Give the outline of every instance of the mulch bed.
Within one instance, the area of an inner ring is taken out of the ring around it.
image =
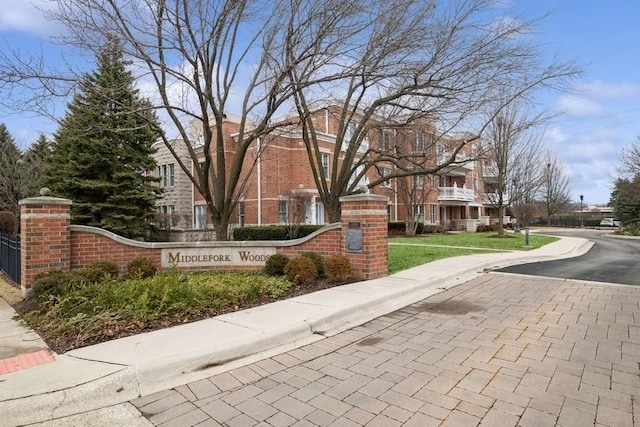
[[[93,331],[89,334],[78,336],[74,335],[62,336],[53,328],[35,328],[36,331],[53,351],[61,354],[73,349],[151,331],[201,320],[274,302],[291,298],[357,281],[356,279],[350,278],[339,282],[322,279],[303,285],[294,285],[282,296],[278,298],[265,297],[248,304],[223,307],[212,311],[203,312],[187,316],[181,315],[175,318],[165,318],[160,321],[138,322],[115,320],[108,323],[100,330]],[[37,309],[37,303],[32,299],[28,299],[12,304],[15,311],[20,314]]]

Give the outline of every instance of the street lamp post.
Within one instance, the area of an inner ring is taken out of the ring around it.
[[[546,185],[546,191],[547,195],[546,199],[547,217],[547,223],[548,225],[552,225],[551,214],[552,207],[551,206],[551,163],[548,162],[546,166],[547,166]]]
[[[518,234],[522,231],[520,231],[519,219],[518,208],[518,204],[515,198],[515,197],[514,198],[515,209],[516,215],[516,221],[514,225],[514,233]],[[513,180],[514,194],[514,196],[518,193],[517,192],[517,180],[515,177]]]
[[[580,197],[580,212],[581,224],[581,228],[584,228],[584,224],[583,209],[583,200],[584,196],[582,194],[578,197]]]

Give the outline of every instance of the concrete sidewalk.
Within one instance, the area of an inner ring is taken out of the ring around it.
[[[445,259],[420,266],[383,278],[341,286],[247,310],[175,327],[120,339],[74,350],[58,356],[54,362],[0,376],[0,426],[15,426],[62,418],[124,403],[116,414],[130,413],[130,417],[118,424],[111,410],[103,409],[92,414],[94,421],[85,425],[146,425],[146,421],[138,416],[125,402],[158,391],[201,379],[335,334],[416,302],[481,275],[484,271],[522,263],[578,256],[588,251],[592,243],[584,239],[564,238],[537,250],[525,252],[494,253]],[[95,417],[108,417],[110,421],[100,424]],[[74,425],[61,420],[47,425]]]

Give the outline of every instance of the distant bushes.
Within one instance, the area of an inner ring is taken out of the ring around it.
[[[15,235],[18,230],[18,220],[16,216],[13,212],[7,211],[0,211],[0,232],[11,235]]]
[[[439,224],[425,224],[421,222],[417,224],[416,235],[421,234],[425,234],[444,233],[445,231],[444,227]],[[397,221],[393,222],[388,222],[388,236],[400,236],[406,234],[406,226],[405,222],[401,221]]]
[[[233,230],[233,239],[237,241],[252,241],[261,240],[265,241],[274,240],[291,240],[291,228],[285,225],[278,225],[276,226],[258,226],[238,227]],[[294,238],[299,238],[307,236],[323,227],[322,225],[300,225],[297,231],[297,236]]]

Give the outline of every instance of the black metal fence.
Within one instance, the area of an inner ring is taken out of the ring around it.
[[[14,236],[6,234],[0,232],[0,269],[13,281],[19,284],[21,277],[21,257],[20,250],[21,252],[20,236]]]

